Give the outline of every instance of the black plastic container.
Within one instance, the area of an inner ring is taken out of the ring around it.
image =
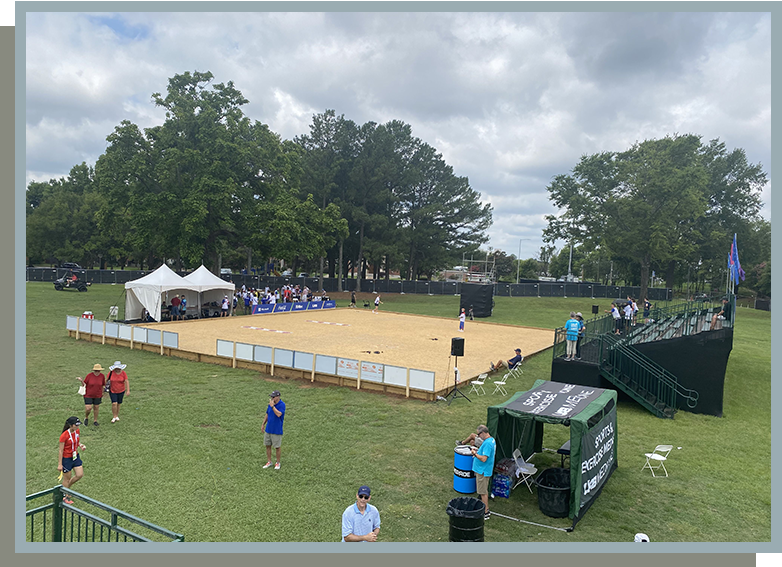
[[[537,488],[538,500],[540,511],[550,517],[558,518],[567,517],[569,512],[570,488],[570,474],[568,469],[554,467],[543,470],[535,481]]]
[[[449,541],[454,542],[484,542],[484,521],[485,507],[483,502],[479,499],[471,497],[458,497],[449,501],[446,511],[449,517]]]

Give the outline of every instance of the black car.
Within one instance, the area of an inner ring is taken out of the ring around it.
[[[77,263],[69,262],[63,262],[60,267],[66,269],[73,269],[80,270],[84,269]]]

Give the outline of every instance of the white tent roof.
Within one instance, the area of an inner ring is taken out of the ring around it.
[[[198,269],[181,279],[193,286],[191,289],[195,289],[201,292],[213,290],[230,290],[232,293],[236,287],[234,283],[226,281],[220,278],[207,269],[203,264]]]
[[[163,293],[171,291],[199,291],[198,287],[179,276],[164,264],[153,272],[139,279],[130,281],[125,283],[126,297],[125,317],[132,320],[136,314],[140,315],[142,307],[146,309],[155,321],[160,321],[161,315],[161,300]]]

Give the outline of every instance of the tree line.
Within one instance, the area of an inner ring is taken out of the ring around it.
[[[179,269],[195,268],[203,262],[217,272],[221,265],[253,267],[254,259],[283,259],[291,266],[314,265],[334,278],[352,271],[361,280],[371,268],[374,279],[398,270],[406,278],[428,277],[488,240],[485,232],[492,223],[492,211],[465,177],[457,176],[434,147],[413,136],[411,126],[400,121],[358,124],[331,109],[313,117],[309,133],[287,141],[258,121],[250,121],[241,108],[249,102],[232,83],[213,83],[211,72],[179,73],[169,80],[166,94],[153,93],[153,104],[166,110],[163,124],[144,129],[124,119],[107,138],[107,148],[92,167],[84,163],[74,166],[67,177],[27,185],[27,263],[74,261],[91,266],[136,265],[151,268],[168,259]]]

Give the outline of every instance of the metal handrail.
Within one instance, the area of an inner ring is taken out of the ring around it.
[[[26,511],[26,517],[30,518],[30,537],[34,537],[35,523],[35,517],[43,513],[43,541],[46,541],[46,513],[49,509],[53,509],[51,541],[63,541],[66,533],[66,512],[79,518],[79,526],[77,535],[81,538],[81,519],[84,519],[86,535],[89,521],[93,524],[93,542],[95,537],[95,525],[100,527],[101,542],[103,539],[103,528],[108,529],[109,542],[113,531],[116,535],[115,541],[119,541],[119,534],[124,537],[126,542],[129,537],[134,541],[154,541],[116,524],[121,519],[136,524],[146,529],[164,536],[172,542],[184,542],[184,536],[166,529],[76,492],[59,485],[52,488],[26,496],[27,502],[46,496],[51,496],[52,502]],[[63,494],[75,497],[86,504],[91,505],[110,514],[111,520],[106,520],[88,512],[62,502]],[[71,522],[71,539],[73,536],[73,522]]]

